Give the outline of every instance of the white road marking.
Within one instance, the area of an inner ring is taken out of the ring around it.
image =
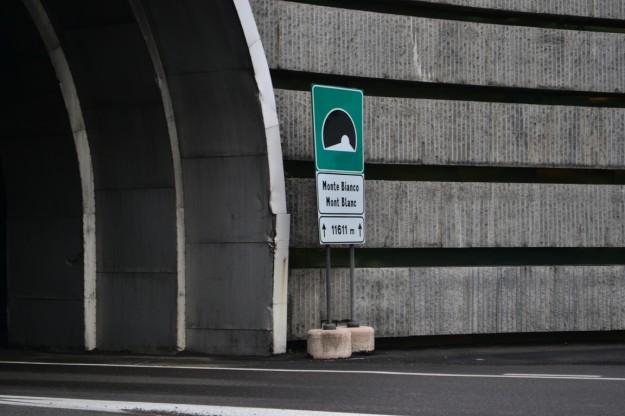
[[[317,411],[264,408],[221,406],[183,404],[142,402],[111,401],[47,397],[0,395],[0,405],[70,410],[76,410],[100,412],[119,414],[132,414],[152,412],[160,414],[178,414],[186,416],[330,416],[334,415],[341,416],[389,416],[385,415]]]
[[[505,373],[504,376],[517,377],[528,377],[551,378],[566,378],[570,377],[583,378],[600,378],[603,376],[597,375],[584,375],[562,374],[554,374],[532,373]]]
[[[0,365],[4,364],[11,365],[53,366],[66,367],[96,367],[151,369],[164,369],[210,371],[255,372],[280,373],[337,374],[410,376],[427,377],[483,378],[541,379],[555,379],[601,381],[616,381],[621,382],[625,381],[625,377],[610,377],[581,375],[553,374],[527,374],[515,373],[493,374],[449,373],[421,372],[380,371],[372,370],[341,370],[319,369],[293,369],[241,367],[203,366],[170,365],[148,364],[122,364],[88,363],[47,362],[33,361],[0,361]]]

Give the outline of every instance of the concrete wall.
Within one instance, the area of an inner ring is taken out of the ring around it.
[[[555,266],[557,267],[394,268],[357,270],[355,290],[358,318],[376,327],[376,335],[382,337],[430,335],[511,333],[529,332],[622,330],[625,319],[625,268],[621,266]],[[294,270],[290,275],[291,294],[289,335],[290,339],[305,339],[307,330],[318,325],[319,319],[325,319],[325,279],[323,270]],[[347,269],[336,269],[334,275],[337,296],[333,302],[333,308],[341,317],[349,314],[349,274]]]
[[[233,4],[229,1],[207,2],[147,2],[142,3],[159,50],[171,97],[180,143],[185,208],[187,284],[186,315],[187,346],[189,350],[215,353],[266,354],[271,351],[272,325],[273,253],[269,244],[273,238],[273,217],[269,209],[269,179],[267,149],[258,91],[246,42]]]
[[[269,63],[272,67],[312,72],[416,81],[536,88],[546,88],[614,92],[625,91],[625,75],[621,69],[625,63],[625,34],[574,31],[461,22],[357,11],[272,0],[252,0]]]
[[[622,93],[625,82],[622,69],[625,36],[613,28],[597,31],[562,30],[563,22],[552,22],[553,28],[531,27],[531,20],[518,27],[503,19],[496,23],[501,10],[619,19],[625,18],[622,2],[569,1],[565,2],[446,0],[429,3],[490,8],[489,24],[401,15],[420,12],[417,5],[389,3],[385,14],[383,1],[376,5],[377,12],[359,11],[354,1],[345,8],[276,0],[251,0],[261,33],[274,76],[287,170],[294,167],[287,181],[289,210],[292,215],[291,247],[298,252],[298,268],[290,271],[289,302],[289,339],[301,339],[325,317],[324,271],[315,268],[318,239],[313,163],[313,159],[310,100],[307,84],[322,82],[330,75],[337,83],[365,89],[365,162],[375,164],[376,180],[366,180],[367,243],[366,262],[379,268],[356,268],[356,318],[375,326],[379,337],[488,333],[625,330],[623,263],[589,266],[569,255],[564,266],[553,250],[625,248],[625,185],[612,179],[625,168],[624,108],[601,107],[603,92]],[[431,166],[447,173],[458,167],[484,173],[477,182],[425,181],[416,173],[404,180],[390,179],[397,172],[421,172]],[[404,264],[411,249],[434,248],[440,250],[437,267],[391,267],[386,260],[395,256]],[[336,269],[334,318],[346,318],[349,312],[347,270]],[[449,267],[457,250],[490,249],[479,267]],[[527,266],[508,266],[498,259],[497,250],[516,251]],[[513,180],[510,168],[520,167],[546,174],[542,179]],[[553,259],[554,266],[533,266],[526,249],[539,250],[542,262]],[[553,97],[581,90],[589,99],[572,98],[565,103]],[[444,95],[470,85],[470,92],[452,101]],[[527,89],[533,100],[525,104],[518,88]],[[591,168],[598,177],[590,180],[580,168]],[[491,86],[500,86],[499,95],[485,92]],[[367,95],[367,87],[375,84],[375,96]],[[506,102],[511,96],[520,103]],[[470,20],[470,12],[459,17]]]
[[[556,106],[399,98],[365,96],[365,109],[366,140],[365,155],[367,163],[389,163],[435,165],[466,165],[601,168],[622,169],[625,158],[625,109],[570,106]],[[277,90],[276,95],[281,121],[285,158],[292,160],[311,160],[313,156],[310,94],[302,91]]]
[[[625,186],[596,185],[423,182],[371,181],[366,182],[366,197],[367,231],[365,247],[600,247],[623,247],[625,243],[625,222],[622,217],[625,210]],[[293,216],[292,247],[313,247],[318,245],[316,194],[314,179],[289,179],[289,208]]]
[[[96,206],[97,276],[97,347],[106,350],[132,349],[145,351],[175,348],[176,298],[176,207],[171,153],[162,104],[149,55],[129,5],[124,1],[114,1],[95,5],[57,3],[48,5],[47,10],[53,20],[74,77],[91,149],[94,170]]]
[[[549,1],[537,0],[427,0],[428,3],[444,5],[450,5],[485,8],[500,11],[513,11],[546,14],[554,14],[568,16],[590,17],[614,19],[625,19],[625,5],[619,0],[605,0],[601,1],[589,0],[553,0]]]

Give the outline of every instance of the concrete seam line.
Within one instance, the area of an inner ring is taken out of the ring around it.
[[[143,6],[140,0],[130,0],[130,4],[147,46],[158,82],[169,135],[174,176],[176,207],[176,231],[177,265],[176,322],[176,346],[178,351],[186,350],[186,273],[185,256],[186,242],[184,208],[184,195],[182,175],[182,166],[178,133],[173,106],[166,74],[158,48]]]
[[[623,17],[605,15],[579,14],[569,12],[552,10],[533,10],[523,6],[509,6],[515,2],[509,2],[504,6],[476,6],[457,4],[448,1],[436,2],[417,0],[371,0],[367,2],[348,0],[290,0],[297,3],[346,9],[350,10],[383,14],[420,17],[433,19],[490,24],[502,26],[514,26],[576,31],[584,31],[614,33],[623,33]]]
[[[534,87],[486,85],[449,82],[433,82],[384,78],[369,76],[325,73],[292,69],[283,69],[275,68],[270,71],[277,89],[307,92],[311,83],[334,85],[342,85],[365,90],[368,97],[399,98],[492,103],[523,104],[547,106],[585,107],[602,108],[625,108],[624,94],[617,92],[600,92],[581,89],[571,90],[550,89],[546,87]]]
[[[86,350],[94,350],[97,345],[96,317],[97,309],[96,267],[96,225],[95,192],[93,168],[89,143],[79,98],[70,68],[57,35],[45,8],[40,0],[22,0],[37,28],[44,43],[58,80],[67,111],[76,149],[80,175],[82,195],[83,216],[83,250],[84,278],[83,297],[84,319],[84,346]]]
[[[286,208],[286,192],[283,161],[278,119],[274,91],[269,67],[260,36],[249,1],[250,0],[233,0],[244,34],[249,50],[259,94],[266,136],[270,183],[270,205],[272,212],[276,217],[275,224],[275,237],[272,243],[274,256],[272,311],[273,354],[286,353],[287,323],[288,260],[289,232],[290,218]]]
[[[0,405],[73,410],[94,411],[119,414],[153,412],[172,414],[179,414],[199,416],[330,416],[334,415],[365,416],[385,416],[372,414],[335,412],[285,409],[224,406],[189,404],[145,402],[121,401],[82,399],[50,397],[0,395]]]

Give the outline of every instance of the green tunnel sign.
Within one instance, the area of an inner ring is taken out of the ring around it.
[[[347,244],[365,244],[364,155],[363,116],[363,91],[340,87],[313,85],[311,93],[312,99],[313,136],[315,153],[319,242],[324,245]]]
[[[315,147],[315,155],[316,171],[321,172],[335,172],[364,173],[363,111],[363,94],[362,90],[316,85],[312,86],[313,131]]]

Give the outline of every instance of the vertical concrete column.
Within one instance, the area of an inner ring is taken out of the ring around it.
[[[186,241],[184,213],[184,197],[182,175],[182,166],[178,133],[168,82],[157,45],[144,9],[139,0],[130,0],[130,3],[146,43],[157,77],[164,109],[170,141],[176,196],[176,232],[177,266],[176,327],[176,345],[179,351],[186,349],[186,272],[185,253]]]
[[[272,321],[273,319],[273,354],[286,353],[287,325],[288,264],[288,256],[290,225],[290,217],[287,212],[285,183],[282,151],[276,102],[268,64],[258,29],[248,0],[234,0],[234,2],[250,53],[255,76],[260,94],[259,97],[261,105],[265,130],[269,168],[270,194],[270,204],[272,212],[276,217],[275,224],[274,255]]]

